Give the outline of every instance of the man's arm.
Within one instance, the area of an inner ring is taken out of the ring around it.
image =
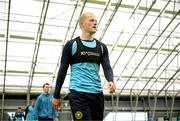
[[[25,117],[24,113],[22,111],[22,117],[25,121],[26,120]]]
[[[58,72],[56,83],[55,89],[53,97],[52,104],[55,109],[58,109],[60,106],[60,102],[59,100],[60,96],[60,92],[66,76],[70,61],[71,57],[71,49],[72,45],[70,40],[69,42],[66,43],[63,49],[61,60],[60,68]]]
[[[67,42],[64,47],[63,50],[61,60],[60,68],[58,72],[56,83],[55,89],[53,97],[57,99],[61,98],[60,97],[60,92],[66,76],[70,61],[71,55],[71,43],[69,42]]]
[[[108,82],[111,81],[113,82],[114,81],[113,78],[113,71],[111,67],[108,53],[108,49],[107,49],[106,45],[102,44],[103,48],[102,60],[101,63],[104,73],[105,77]]]
[[[14,121],[16,121],[16,118],[17,112],[15,112],[14,119]]]
[[[105,77],[108,82],[108,86],[107,84],[109,91],[110,89],[110,93],[114,93],[116,89],[116,87],[114,83],[113,75],[113,71],[111,67],[109,59],[108,50],[106,45],[102,44],[103,48],[103,51],[101,64],[104,71],[104,73]]]
[[[35,102],[35,108],[37,116],[37,118],[38,118],[40,110],[41,109],[42,109],[40,105],[41,103],[42,105],[41,97],[41,93],[37,98]]]
[[[25,114],[24,118],[26,119],[28,111],[29,111],[29,105],[28,105],[25,110]]]

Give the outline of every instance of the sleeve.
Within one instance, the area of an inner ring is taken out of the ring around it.
[[[35,105],[35,109],[37,112],[37,116],[39,116],[40,107],[41,101],[41,95],[37,97],[39,98],[36,99]]]
[[[25,121],[25,116],[23,111],[22,113],[22,117]]]
[[[25,113],[24,118],[26,119],[28,111],[29,106],[27,106],[25,110]]]
[[[16,115],[17,113],[15,111],[14,120],[15,121],[16,121]]]
[[[110,64],[109,56],[107,46],[104,44],[102,44],[103,48],[103,51],[101,63],[104,73],[105,77],[108,82],[110,81],[114,81],[113,76],[113,71]]]
[[[60,92],[66,76],[67,72],[70,62],[71,56],[71,52],[72,42],[70,41],[68,41],[65,45],[63,49],[63,52],[62,53],[60,66],[57,77],[55,89],[53,97],[57,99],[60,98]]]

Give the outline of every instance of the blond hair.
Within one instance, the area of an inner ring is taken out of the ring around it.
[[[90,12],[88,12],[81,14],[81,15],[79,19],[79,25],[81,29],[81,25],[83,22],[88,16],[89,15],[94,15],[94,14]]]

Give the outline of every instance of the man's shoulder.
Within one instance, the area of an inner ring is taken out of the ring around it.
[[[30,104],[25,107],[28,108],[31,106],[31,105]]]
[[[97,41],[96,42],[103,46],[106,46],[104,43],[95,38],[93,39]]]
[[[66,42],[66,46],[72,46],[73,43],[79,39],[79,37],[75,37],[77,38],[74,38]]]
[[[74,38],[69,41],[69,43],[73,43],[78,40],[80,40],[80,36],[78,36]]]
[[[43,94],[42,92],[37,98],[38,99],[42,98]]]

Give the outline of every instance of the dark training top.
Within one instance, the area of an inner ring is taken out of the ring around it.
[[[112,68],[111,68],[109,59],[107,46],[101,42],[95,39],[91,40],[80,40],[80,36],[76,38],[67,42],[64,47],[63,49],[60,68],[58,73],[57,78],[56,86],[54,94],[54,98],[60,98],[60,93],[59,93],[61,89],[65,79],[69,65],[71,65],[71,69],[70,82],[69,89],[71,90],[75,90],[81,92],[94,93],[98,93],[102,92],[101,81],[99,73],[100,68],[100,64],[101,64],[104,71],[104,74],[107,81],[113,81],[113,73]]]
[[[82,40],[78,39],[76,39],[76,40],[78,47],[74,55],[73,53],[72,56],[70,63],[71,65],[77,63],[89,62],[90,63],[98,63],[96,64],[100,65],[101,57],[102,57],[101,52],[102,54],[101,50],[100,41],[99,43],[96,39],[96,46],[95,48],[91,48],[83,45]],[[91,42],[90,40],[89,44]]]

